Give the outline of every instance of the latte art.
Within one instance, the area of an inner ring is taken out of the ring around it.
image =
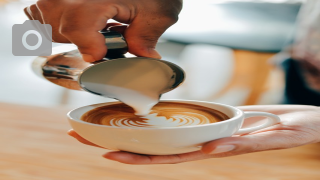
[[[124,127],[173,127],[186,126],[190,126],[202,124],[206,124],[210,123],[210,120],[206,117],[205,116],[193,113],[186,113],[183,115],[177,114],[173,114],[168,120],[166,117],[162,116],[158,116],[158,114],[154,113],[155,114],[150,114],[145,116],[141,116],[147,120],[139,121],[132,121],[128,119],[112,119],[110,120],[110,124],[111,126]]]
[[[121,103],[100,107],[94,109],[84,114],[81,118],[81,120],[92,123],[110,126],[119,127],[142,127],[147,128],[170,127],[191,126],[212,123],[222,121],[230,118],[223,113],[206,107],[191,104],[168,102],[160,102],[152,108],[150,114],[144,116],[140,116],[136,115],[134,111],[131,107]]]

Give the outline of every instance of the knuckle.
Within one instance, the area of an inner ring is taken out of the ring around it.
[[[24,10],[25,13],[29,12],[28,11],[28,7],[25,7]]]
[[[36,5],[37,4],[33,4],[29,6],[28,10],[31,11],[32,14],[34,14],[38,13],[38,9]]]
[[[25,8],[25,12],[29,14],[30,16],[34,16],[38,14],[38,9],[36,5],[34,4],[31,5]]]
[[[30,5],[29,7],[27,7],[25,11],[27,16],[32,19],[35,20],[39,20],[41,23],[41,15],[36,5],[34,4]]]
[[[32,18],[28,10],[28,7],[25,7],[24,10],[25,15],[31,20],[32,20]]]

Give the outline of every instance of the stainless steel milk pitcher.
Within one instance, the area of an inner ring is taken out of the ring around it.
[[[161,92],[161,94],[169,91],[175,88],[183,82],[185,76],[183,71],[179,66],[167,61],[143,57],[136,57],[129,53],[127,44],[123,36],[117,32],[108,31],[106,32],[101,32],[105,38],[105,43],[108,48],[108,51],[105,57],[101,60],[93,63],[85,62],[82,57],[76,46],[72,44],[67,44],[56,47],[54,47],[50,56],[40,56],[35,59],[32,65],[34,71],[40,76],[51,82],[66,88],[76,90],[85,90],[91,93],[102,95],[98,92],[94,92],[87,87],[85,83],[81,83],[81,77],[85,75],[88,69],[94,70],[102,68],[108,70],[116,68],[119,69],[118,73],[112,74],[112,76],[106,77],[104,78],[112,78],[113,74],[115,76],[119,75],[124,67],[121,63],[126,62],[135,64],[142,63],[154,63],[153,65],[158,67],[160,62],[161,67],[164,63],[170,71],[163,72],[169,77],[167,86],[165,86]],[[138,72],[133,71],[134,75],[124,79],[129,81],[135,78],[134,74],[138,73],[141,74],[141,70]],[[163,74],[160,72],[159,77]],[[91,72],[89,76],[93,76]],[[92,79],[96,77],[88,77]],[[120,85],[124,83],[116,83]]]

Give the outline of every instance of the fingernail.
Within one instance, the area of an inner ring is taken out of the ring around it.
[[[235,147],[234,145],[219,145],[221,146],[217,146],[210,154],[215,154],[227,152],[231,151],[236,148]]]
[[[82,57],[84,61],[88,62],[92,62],[96,61],[93,57],[93,56],[86,54],[82,54]]]
[[[66,133],[70,136],[75,137],[73,131],[73,129],[71,129]]]

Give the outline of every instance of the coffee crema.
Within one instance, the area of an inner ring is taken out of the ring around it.
[[[127,105],[123,103],[112,104],[100,107],[94,109],[89,111],[82,115],[81,120],[86,122],[103,125],[109,126],[120,127],[143,127],[147,128],[168,127],[172,127],[189,126],[205,124],[219,122],[230,118],[223,113],[219,111],[209,108],[202,106],[190,104],[183,103],[169,102],[160,102],[153,107],[148,115],[143,116],[135,115],[134,109]]]

